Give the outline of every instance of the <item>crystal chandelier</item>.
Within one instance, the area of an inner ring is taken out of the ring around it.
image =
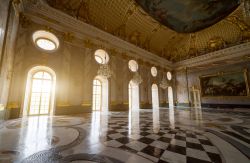
[[[112,76],[112,71],[108,64],[104,64],[100,65],[100,67],[97,73],[98,75],[108,79],[109,78]]]
[[[133,82],[136,84],[140,84],[144,81],[143,80],[139,73],[137,72],[136,72],[132,79],[132,83]]]
[[[163,78],[160,84],[160,87],[163,89],[167,89],[169,87],[169,83],[167,79],[166,80],[165,75],[163,75]]]

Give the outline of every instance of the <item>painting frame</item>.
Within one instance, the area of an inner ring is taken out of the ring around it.
[[[205,75],[199,76],[199,81],[201,92],[201,97],[204,98],[215,98],[228,97],[226,98],[231,97],[239,97],[243,98],[246,97],[250,97],[249,83],[248,70],[246,67],[245,69],[237,71],[224,72],[220,72],[212,74]],[[204,95],[204,89],[202,85],[202,78],[213,77],[225,76],[226,75],[236,74],[237,73],[242,73],[244,78],[244,82],[246,87],[246,95],[233,96],[217,95],[219,96],[213,95],[215,96],[209,95]]]

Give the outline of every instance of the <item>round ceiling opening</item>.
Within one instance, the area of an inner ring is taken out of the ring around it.
[[[129,68],[132,72],[137,72],[138,68],[138,65],[136,61],[134,60],[130,60],[128,64]]]
[[[103,49],[99,49],[95,51],[95,61],[96,59],[97,63],[102,64],[107,64],[109,61],[109,57],[108,53],[104,50]]]
[[[58,49],[59,45],[59,39],[52,33],[44,30],[40,30],[35,32],[34,32],[32,36],[33,41],[37,47],[43,50],[48,51],[54,51]]]
[[[157,68],[156,67],[152,67],[151,69],[151,73],[153,77],[156,77],[157,75]]]
[[[167,72],[167,79],[170,80],[172,79],[172,75],[171,72]]]

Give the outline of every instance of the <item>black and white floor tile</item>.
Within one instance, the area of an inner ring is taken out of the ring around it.
[[[153,133],[153,126],[151,122],[141,124],[138,133],[133,134],[129,135],[128,122],[114,119],[109,122],[105,145],[112,147],[118,148],[135,153],[142,156],[147,158],[155,162],[197,162],[214,162],[218,163],[222,162],[219,151],[216,146],[213,145],[208,138],[204,136],[200,133],[187,130],[183,129],[179,127],[171,128],[167,126],[162,126],[158,132]]]
[[[141,110],[138,112],[111,112],[107,114],[96,112],[72,116],[60,116],[50,117],[46,116],[25,118],[7,121],[2,124],[0,130],[0,163],[11,162],[68,162],[125,162],[131,163],[138,162],[148,163],[152,162],[165,163],[224,163],[231,162],[250,163],[250,111],[246,110],[231,110],[199,109],[184,109],[176,108],[173,110],[165,109]]]

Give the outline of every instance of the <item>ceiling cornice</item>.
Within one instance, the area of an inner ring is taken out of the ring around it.
[[[224,60],[228,60],[245,56],[250,55],[250,42],[249,42],[247,43],[246,43],[238,45],[224,49],[209,53],[205,55],[200,56],[190,59],[178,62],[174,64],[173,63],[173,68],[177,70],[180,69],[182,69],[188,67],[192,67],[206,65],[215,62],[223,61]]]
[[[106,41],[112,46],[125,52],[132,57],[144,60],[154,65],[163,66],[167,69],[172,70],[179,70],[184,68],[191,67],[206,65],[210,63],[231,59],[242,57],[250,55],[250,42],[234,46],[213,52],[200,56],[185,60],[174,63],[136,46],[119,38],[99,29],[95,27],[78,20],[66,14],[51,7],[45,2],[42,0],[23,0],[24,5],[24,12],[32,16],[32,20],[38,22],[42,24],[46,23],[46,24],[61,30],[70,29],[70,31],[64,31],[67,32],[73,32],[76,36],[86,36],[95,39],[101,38]]]
[[[70,31],[65,31],[66,32],[72,32],[76,33],[76,38],[78,33],[94,39],[99,38],[109,43],[110,45],[127,52],[127,54],[139,59],[143,58],[145,60],[151,63],[156,65],[163,66],[168,69],[172,70],[173,63],[165,59],[145,50],[134,45],[119,38],[99,29],[95,27],[78,20],[68,15],[53,8],[48,5],[42,0],[38,0],[37,3],[31,3],[27,0],[25,5],[24,6],[24,12],[33,17],[31,17],[33,21],[38,21],[36,22],[44,23],[46,22],[53,26],[57,28],[62,28],[58,26],[63,26],[64,30],[66,29],[70,29]],[[48,22],[50,21],[44,19],[45,16],[54,22]],[[129,52],[135,52],[130,54],[129,53]],[[59,24],[55,23],[57,22],[61,24]]]

